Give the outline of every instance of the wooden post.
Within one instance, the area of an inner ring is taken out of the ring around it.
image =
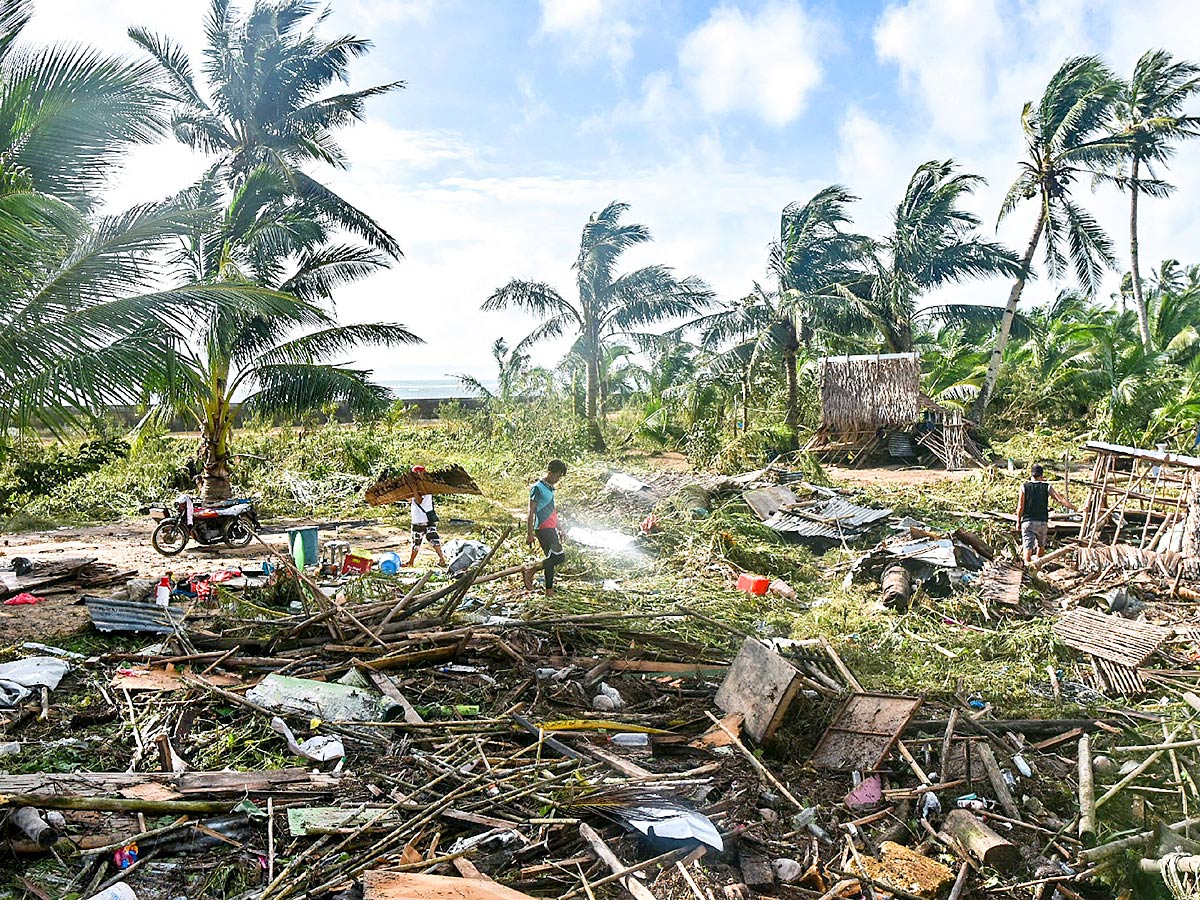
[[[1096,806],[1094,790],[1094,778],[1090,745],[1090,736],[1085,733],[1080,737],[1078,747],[1078,791],[1080,811],[1078,830],[1079,838],[1089,845],[1094,839],[1096,832]]]
[[[954,809],[946,817],[942,826],[942,833],[952,842],[963,848],[980,864],[1002,871],[1011,868],[1020,862],[1020,852],[1016,845],[1003,838],[966,810]]]
[[[1021,820],[1021,814],[1002,774],[990,746],[985,742],[980,742],[977,749],[978,755],[983,763],[997,800],[1007,815],[1014,819]]]

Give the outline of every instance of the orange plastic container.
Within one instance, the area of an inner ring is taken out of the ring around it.
[[[743,573],[739,575],[737,583],[737,589],[753,595],[765,595],[769,589],[770,579],[766,577],[747,573]]]

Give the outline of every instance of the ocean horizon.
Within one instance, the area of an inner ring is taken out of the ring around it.
[[[379,383],[390,389],[399,400],[464,398],[478,396],[463,386],[457,378],[449,377],[439,378],[389,379],[380,379]],[[483,383],[490,389],[495,387],[494,383],[484,379]]]

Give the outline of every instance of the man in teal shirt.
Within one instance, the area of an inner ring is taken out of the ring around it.
[[[555,486],[566,474],[568,466],[561,460],[552,458],[547,465],[546,475],[531,486],[527,522],[527,544],[531,550],[536,540],[546,555],[543,565],[545,576],[545,588],[547,596],[553,593],[554,568],[565,560],[558,528],[558,517],[555,502]],[[531,588],[536,568],[526,568],[524,573],[526,588]]]

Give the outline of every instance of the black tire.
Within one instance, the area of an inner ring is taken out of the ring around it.
[[[250,544],[254,536],[254,530],[248,520],[243,516],[238,516],[231,519],[225,526],[224,535],[226,545],[231,548],[244,548]]]
[[[188,529],[177,520],[168,518],[162,521],[156,526],[151,538],[152,545],[156,551],[165,556],[174,556],[183,551],[187,545],[189,538]]]

